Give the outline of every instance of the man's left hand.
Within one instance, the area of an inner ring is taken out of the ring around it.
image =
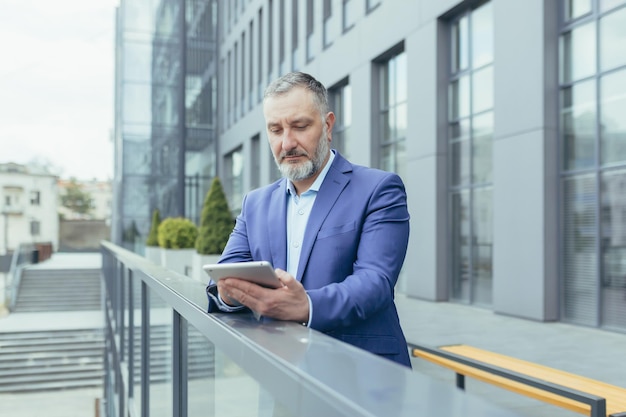
[[[279,279],[283,283],[283,287],[275,289],[266,288],[251,282],[235,278],[228,278],[221,280],[218,284],[220,294],[227,294],[230,298],[235,299],[260,315],[277,319],[302,323],[307,323],[309,319],[309,301],[305,290],[301,283],[287,272],[277,268],[276,273]]]

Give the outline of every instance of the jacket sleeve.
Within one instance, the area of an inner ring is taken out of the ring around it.
[[[221,312],[240,312],[248,309],[243,306],[231,306],[223,302],[219,296],[216,284],[211,281],[207,286],[206,290],[208,298],[208,313]]]
[[[322,331],[331,331],[338,328],[355,326],[378,315],[393,303],[394,290],[407,250],[409,234],[409,217],[404,186],[400,178],[394,174],[383,176],[364,203],[363,215],[354,221],[360,222],[359,233],[354,239],[354,247],[350,249],[346,248],[344,252],[356,255],[342,256],[347,260],[333,260],[336,255],[325,252],[325,257],[331,265],[319,268],[321,256],[314,259],[319,271],[323,269],[325,274],[336,275],[325,285],[307,291],[312,303],[314,313],[311,318],[310,327]],[[325,242],[319,246],[326,248],[332,242]],[[342,237],[338,235],[330,239],[336,241]],[[335,242],[336,251],[342,250]],[[341,274],[338,270],[348,271]]]

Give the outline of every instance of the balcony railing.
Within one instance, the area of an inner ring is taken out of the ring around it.
[[[267,320],[256,321],[251,314],[207,314],[207,301],[204,284],[156,265],[140,256],[107,242],[102,242],[103,275],[106,288],[105,313],[106,319],[105,386],[101,414],[108,416],[225,416],[471,416],[514,416],[514,414],[459,391],[451,385],[428,377],[295,323]]]

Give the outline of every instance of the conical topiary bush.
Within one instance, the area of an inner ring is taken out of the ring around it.
[[[152,220],[148,235],[145,242],[144,254],[146,258],[156,264],[161,264],[161,248],[159,247],[158,236],[158,228],[161,222],[160,212],[158,209],[154,209],[152,216]]]
[[[225,247],[234,226],[234,221],[228,206],[228,203],[220,181],[218,177],[214,177],[209,190],[206,195],[201,213],[199,232],[196,241],[195,246],[197,253],[204,255],[217,255],[221,254]]]
[[[148,236],[146,242],[146,246],[153,247],[159,247],[158,236],[158,227],[161,223],[160,212],[158,209],[154,209],[152,217],[152,221]]]

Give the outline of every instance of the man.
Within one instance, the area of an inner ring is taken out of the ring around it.
[[[210,299],[209,311],[234,311],[247,307],[264,316],[276,319],[298,322],[351,344],[410,367],[409,355],[394,303],[394,288],[406,254],[409,232],[409,220],[404,185],[396,174],[354,165],[330,148],[335,115],[329,110],[326,88],[310,75],[298,72],[287,74],[270,84],[265,91],[263,107],[269,143],[278,167],[285,178],[265,187],[250,192],[245,198],[233,232],[219,262],[270,261],[284,287],[277,289],[268,289],[240,279],[228,278],[206,288]]]

